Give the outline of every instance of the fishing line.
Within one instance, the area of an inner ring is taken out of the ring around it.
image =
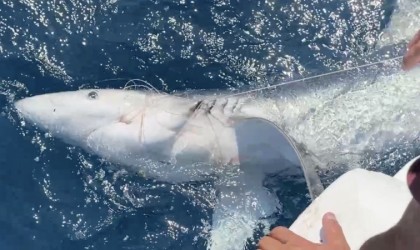
[[[372,63],[370,63],[359,66],[349,68],[335,71],[322,74],[308,77],[300,79],[292,80],[272,85],[254,89],[237,93],[226,95],[222,97],[226,98],[231,97],[248,94],[256,92],[263,90],[272,89],[283,86],[298,82],[314,79],[335,74],[353,70],[363,68],[380,64],[390,61],[398,60],[403,58],[403,56],[397,56],[399,57],[389,58],[391,59],[386,59]]]
[[[110,78],[112,79],[107,79],[96,81],[95,80],[94,84],[103,83],[101,82],[118,81],[125,80],[126,82],[124,86],[123,90],[128,90],[132,88],[136,88],[138,87],[147,89],[147,90],[155,92],[159,94],[167,94],[161,91],[160,91],[150,83],[145,80],[139,79],[119,78]],[[136,82],[140,82],[145,84],[136,84]]]
[[[149,90],[150,91],[155,91],[153,92],[160,94],[158,93],[162,93],[150,83],[144,80],[140,79],[132,79],[128,81],[127,81],[123,89],[125,90],[135,87],[133,88],[139,87],[143,87]],[[136,82],[140,82],[145,83],[145,85],[141,84],[136,84]],[[134,84],[132,85],[128,85],[132,83]]]
[[[221,97],[226,98],[249,94],[260,91],[270,89],[275,89],[275,88],[287,85],[298,82],[301,82],[314,79],[332,75],[357,69],[359,69],[384,63],[386,62],[398,60],[403,58],[403,56],[398,56],[396,57],[382,60],[375,62],[349,68],[335,71],[309,77],[287,81],[272,85],[258,88],[246,91],[230,94],[224,95]],[[107,79],[95,82],[96,83],[109,81],[122,80],[128,80],[125,85],[123,89],[127,90],[133,87],[143,87],[151,91],[155,91],[156,93],[165,94],[165,92],[162,92],[157,89],[150,83],[144,80],[140,79],[115,78],[113,79]],[[147,85],[137,85],[136,82],[142,82]],[[130,83],[134,83],[133,85],[129,86]]]

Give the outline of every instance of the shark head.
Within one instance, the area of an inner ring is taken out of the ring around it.
[[[15,106],[20,116],[43,131],[50,133],[54,137],[59,138],[72,145],[81,147],[90,152],[120,163],[131,165],[133,163],[128,161],[136,161],[132,156],[149,158],[164,159],[168,157],[171,141],[188,119],[195,102],[169,95],[149,92],[109,89],[89,89],[38,95],[22,99],[16,102]]]
[[[146,94],[139,92],[99,90],[91,89],[39,95],[22,99],[16,102],[15,106],[21,116],[26,120],[39,128],[67,141],[83,146],[86,142],[88,137],[96,131],[116,123],[123,122],[126,116],[140,109],[146,105]]]

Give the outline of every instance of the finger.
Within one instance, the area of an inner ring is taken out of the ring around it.
[[[322,219],[323,229],[325,240],[325,244],[329,246],[334,249],[349,249],[342,229],[333,213],[326,213]]]
[[[285,244],[290,244],[298,246],[304,249],[311,248],[318,245],[318,244],[313,243],[298,235],[293,232],[287,228],[285,227],[276,227],[270,232],[270,236],[276,239],[282,243]]]
[[[406,54],[403,59],[403,68],[404,70],[408,70],[412,68],[417,65],[420,61],[420,43],[415,45],[406,53]]]
[[[417,32],[411,40],[408,45],[408,48],[411,49],[414,45],[420,41],[420,30],[418,31]]]
[[[279,241],[269,236],[265,236],[260,240],[258,245],[259,249],[264,250],[286,250],[288,249],[284,247],[286,246]]]

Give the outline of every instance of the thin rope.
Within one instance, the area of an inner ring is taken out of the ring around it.
[[[133,87],[143,87],[149,90],[150,91],[155,91],[157,93],[162,93],[150,83],[144,80],[140,79],[129,79],[131,80],[127,81],[123,89],[125,89],[123,90],[129,89]],[[137,82],[142,82],[146,84],[147,85],[139,85],[135,83]],[[133,83],[133,85],[128,85],[131,83]]]
[[[155,91],[156,93],[165,94],[167,93],[165,93],[160,91],[150,83],[145,80],[139,79],[121,78],[110,78],[112,79],[107,79],[96,81],[95,80],[94,84],[103,83],[101,82],[118,81],[122,80],[126,81],[126,82],[123,89],[126,90],[131,88],[142,87],[150,91]],[[136,84],[136,82],[141,82],[145,83],[145,85],[141,84]],[[128,85],[132,83],[134,85]]]
[[[272,89],[283,86],[288,85],[292,83],[301,82],[326,76],[332,75],[343,72],[350,71],[355,69],[359,69],[375,65],[384,63],[390,61],[398,60],[403,58],[403,56],[400,56],[392,58],[386,59],[379,61],[362,65],[349,68],[335,71],[322,74],[308,77],[300,79],[292,80],[268,86],[258,88],[246,91],[236,93],[232,94],[224,95],[221,97],[225,98],[237,96],[244,95],[268,89]],[[107,79],[94,82],[96,83],[109,81],[122,80],[128,80],[125,85],[124,90],[132,87],[144,87],[150,90],[155,91],[161,94],[167,94],[164,92],[162,92],[156,89],[153,85],[146,81],[141,79],[113,78],[115,79]],[[142,85],[136,85],[135,82],[137,81],[142,82],[148,86]],[[134,83],[134,85],[128,86],[129,83]]]
[[[273,85],[263,87],[246,91],[227,95],[222,97],[224,97],[224,98],[242,95],[248,94],[259,91],[269,89],[271,89],[286,85],[293,83],[309,80],[322,77],[352,70],[357,69],[363,68],[383,63],[389,61],[397,60],[403,58],[403,56],[397,56],[399,57],[389,58],[391,59],[386,59],[372,63],[370,63],[359,66],[349,68],[335,71],[322,74],[314,76],[312,76],[301,79],[292,80]]]

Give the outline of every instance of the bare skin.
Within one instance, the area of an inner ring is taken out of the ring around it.
[[[272,230],[269,235],[264,237],[260,240],[258,245],[260,250],[351,250],[347,242],[341,227],[335,217],[331,212],[324,215],[322,223],[326,242],[322,244],[311,242],[284,227],[277,227]],[[412,228],[419,227],[414,221],[416,220],[411,219],[412,223],[399,223],[394,227],[385,233],[377,236],[366,242],[362,249],[408,249],[417,249],[420,239],[412,241],[419,238],[415,236],[410,237],[412,235],[407,232],[413,232]],[[420,64],[420,32],[419,30],[409,43],[407,47],[407,51],[403,58],[402,69],[408,71]],[[420,207],[416,202],[412,202],[410,207]],[[404,236],[408,236],[409,239],[402,240]],[[412,225],[408,230],[402,230]],[[409,211],[416,211],[416,209],[412,209]],[[417,215],[420,213],[411,213]],[[399,236],[392,236],[398,234],[399,232]],[[413,231],[418,233],[418,230]]]
[[[408,45],[408,49],[403,59],[403,63],[402,68],[405,70],[409,70],[413,68],[419,64],[420,62],[420,32],[419,30],[409,43]]]
[[[413,199],[408,206],[401,219],[397,224],[388,230],[371,238],[364,243],[360,249],[361,250],[418,250],[420,243],[420,238],[418,235],[420,228],[420,204]]]
[[[350,250],[350,248],[346,241],[343,231],[336,218],[333,213],[328,213],[324,215],[322,222],[323,226],[323,230],[325,238],[325,243],[321,244],[311,242],[296,234],[284,227],[277,227],[272,230],[268,236],[263,237],[260,241],[258,246],[260,250]]]

